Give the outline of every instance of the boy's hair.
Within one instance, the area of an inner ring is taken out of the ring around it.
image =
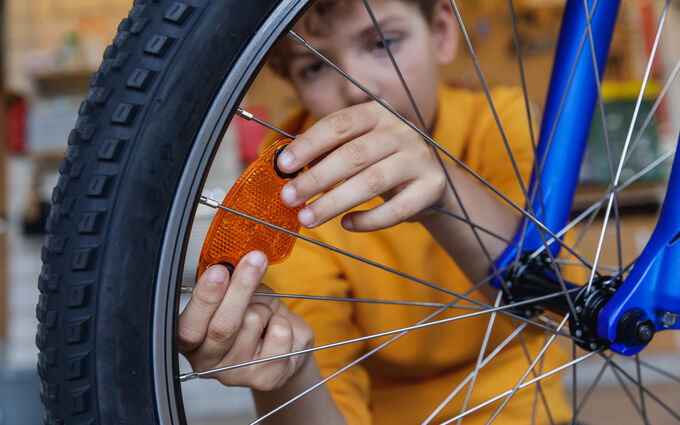
[[[300,20],[306,31],[314,35],[327,35],[332,29],[333,14],[339,12],[342,7],[347,5],[347,0],[315,0]],[[279,41],[273,50],[268,62],[269,65],[276,73],[285,78],[287,77],[286,57],[288,56],[288,40],[284,39]],[[432,17],[434,7],[438,0],[394,0],[416,4],[424,17],[429,22]]]

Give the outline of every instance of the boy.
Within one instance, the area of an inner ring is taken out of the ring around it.
[[[292,172],[309,163],[310,169],[288,183],[281,192],[282,201],[293,207],[308,202],[297,217],[309,236],[463,294],[488,275],[489,262],[469,226],[429,207],[435,205],[460,215],[464,215],[430,146],[416,133],[308,51],[288,40],[279,48],[273,65],[292,85],[304,107],[281,127],[298,136],[279,157],[281,171]],[[432,312],[417,307],[297,300],[285,305],[276,298],[252,297],[254,291],[270,290],[259,283],[266,270],[266,257],[255,251],[242,259],[230,280],[223,266],[213,266],[201,276],[188,306],[179,318],[179,348],[198,371],[309,348],[343,340],[413,325]],[[278,413],[276,423],[373,424],[421,423],[474,368],[491,315],[479,316],[456,323],[421,329],[409,333]],[[372,0],[371,7],[410,89],[423,119],[435,140],[519,204],[523,198],[484,96],[439,86],[438,68],[452,61],[457,49],[457,26],[449,0]],[[294,28],[296,32],[412,123],[420,122],[391,64],[387,52],[360,0],[319,0]],[[270,269],[265,279],[277,292],[333,297],[373,298],[451,303],[451,296],[299,242],[289,260]],[[214,376],[224,384],[252,387],[258,413],[266,413],[385,341],[378,339],[237,369]],[[467,212],[475,222],[511,240],[521,217],[455,165],[446,161],[446,167]],[[528,366],[523,347],[516,339],[479,372],[467,409],[514,387]],[[522,99],[516,91],[499,89],[492,94],[524,181],[528,180],[533,160]],[[514,395],[495,423],[529,423],[534,403],[534,387]],[[568,417],[557,379],[542,381],[542,389],[552,412],[549,420],[542,402],[537,410],[537,423],[562,422]],[[511,319],[501,315],[494,318],[486,355],[515,330]],[[521,334],[528,352],[534,357],[543,345],[544,335],[529,327]],[[486,423],[500,404],[496,402],[465,417],[464,423]],[[465,397],[462,393],[445,406],[435,420],[450,418],[460,413]],[[506,247],[501,241],[480,233],[489,255],[495,259]],[[546,371],[564,362],[559,352],[549,352],[542,365]],[[477,290],[470,296],[486,303],[498,297],[487,289],[486,298]],[[434,319],[456,316],[451,310]]]

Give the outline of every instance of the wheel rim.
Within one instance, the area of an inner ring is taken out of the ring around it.
[[[266,54],[278,37],[303,9],[310,0],[290,0],[281,2],[261,29],[252,39],[248,48],[252,56],[242,55],[215,98],[194,143],[201,148],[193,149],[181,178],[166,228],[155,286],[157,290],[154,304],[153,345],[156,394],[158,405],[158,415],[161,424],[180,424],[186,422],[181,404],[181,391],[177,378],[179,372],[174,332],[179,302],[179,285],[188,235],[197,204],[197,194],[202,184],[202,180],[221,137],[221,131],[246,88],[250,84]],[[196,174],[185,170],[197,170]]]

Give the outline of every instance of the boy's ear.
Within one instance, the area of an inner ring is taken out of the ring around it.
[[[453,61],[457,52],[459,33],[457,21],[453,10],[449,0],[438,0],[433,10],[431,21],[431,27],[436,45],[437,60],[439,66],[443,66],[447,65]]]

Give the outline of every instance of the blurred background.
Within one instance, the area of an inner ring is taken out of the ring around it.
[[[0,0],[2,14],[0,84],[0,303],[0,424],[38,424],[41,419],[34,339],[36,326],[35,307],[38,297],[36,283],[41,265],[40,255],[52,189],[57,179],[59,162],[65,150],[67,136],[75,121],[78,106],[87,93],[90,77],[100,64],[102,52],[115,34],[118,23],[131,8],[131,0]],[[624,0],[603,87],[608,124],[614,152],[621,151],[663,2],[659,0]],[[459,2],[487,82],[492,86],[502,84],[519,86],[520,82],[507,3],[490,0],[470,0]],[[529,91],[536,110],[540,112],[550,74],[550,67],[564,0],[514,0]],[[661,166],[621,194],[619,200],[627,224],[624,230],[624,258],[635,259],[653,229],[669,168]],[[215,384],[203,382],[184,385],[189,411],[196,424],[243,423],[236,418],[248,418],[252,409],[247,391],[224,389]],[[675,83],[651,121],[621,180],[629,177],[675,145],[680,124],[680,87]],[[255,155],[263,133],[261,128],[237,119],[226,134],[231,150],[222,150],[205,189],[215,198],[223,197],[228,185]],[[599,112],[596,112],[573,214],[577,214],[598,199],[609,179]],[[281,120],[296,102],[288,88],[265,67],[244,101],[248,110],[268,122]],[[640,113],[644,119],[680,56],[680,2],[674,2]],[[583,417],[585,423],[636,423],[634,411],[622,406],[623,389],[613,376],[606,376],[600,385],[606,389],[593,402],[594,408]],[[644,356],[652,363],[680,376],[679,333],[659,333]],[[458,60],[443,73],[446,83],[479,90],[479,81],[462,45]],[[669,382],[653,371],[645,376],[645,383],[656,386],[672,406],[680,406],[680,392],[665,391]],[[585,258],[593,258],[601,218],[595,218],[593,231],[586,232],[581,250]],[[606,240],[602,264],[616,264],[613,236]],[[648,403],[652,423],[677,423]],[[585,378],[579,382],[585,389],[600,363],[579,367]],[[198,223],[207,228],[211,217],[198,216]]]

